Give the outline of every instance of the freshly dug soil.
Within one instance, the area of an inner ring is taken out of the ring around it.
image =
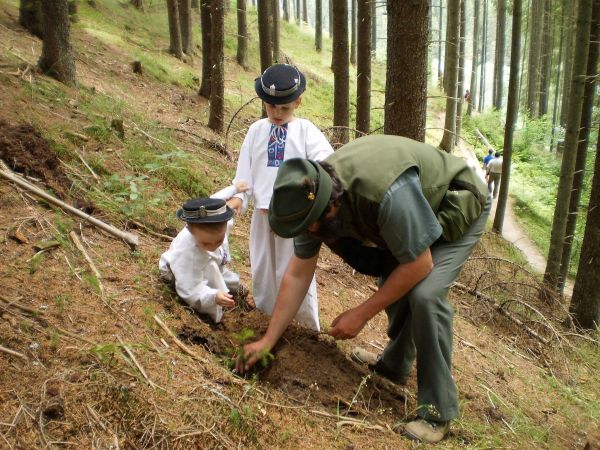
[[[12,170],[41,180],[55,192],[60,198],[65,198],[71,184],[69,180],[60,168],[60,162],[50,147],[48,143],[34,127],[28,124],[12,125],[0,119],[0,157]]]
[[[344,412],[356,394],[352,409],[354,411],[384,411],[402,415],[404,411],[404,396],[401,388],[376,375],[372,374],[361,387],[361,383],[369,374],[367,367],[353,362],[340,350],[332,338],[293,324],[289,327],[272,352],[275,358],[267,368],[259,368],[256,372],[260,380],[277,388],[299,402],[319,403],[327,407],[338,408]],[[254,337],[250,341],[259,338],[266,330],[270,318],[258,310],[247,312],[234,311],[226,313],[221,324],[213,325],[198,322],[187,324],[179,334],[181,338],[191,344],[201,344],[215,354],[230,357],[233,351],[238,345],[233,335],[245,328],[254,331]]]

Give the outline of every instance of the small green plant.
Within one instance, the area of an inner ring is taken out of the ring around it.
[[[37,271],[40,265],[44,259],[45,257],[43,252],[38,252],[29,260],[30,264],[29,272],[31,276],[32,275]]]
[[[54,298],[54,302],[58,310],[61,315],[64,311],[66,306],[71,302],[72,298],[70,293],[65,293],[67,294],[62,294],[58,295]]]
[[[232,357],[227,361],[227,365],[232,369],[237,361],[245,362],[244,346],[253,338],[255,334],[253,330],[244,327],[239,333],[233,333],[231,338],[239,345],[231,351]],[[274,355],[270,351],[269,349],[265,349],[259,353],[259,361],[263,368],[268,366],[271,361],[275,359]]]
[[[232,425],[236,430],[245,434],[254,441],[257,437],[257,432],[252,423],[255,418],[256,414],[252,407],[248,405],[244,405],[240,408],[232,408],[229,416],[229,420]]]

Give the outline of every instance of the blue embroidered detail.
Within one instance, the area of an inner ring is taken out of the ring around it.
[[[284,159],[284,154],[287,135],[287,130],[288,124],[286,124],[279,126],[272,124],[268,144],[267,155],[268,159],[267,163],[267,167],[279,167]]]

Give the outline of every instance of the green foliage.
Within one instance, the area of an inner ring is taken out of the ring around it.
[[[43,261],[46,255],[42,252],[37,252],[29,261],[30,265],[29,270],[30,275],[33,275],[38,269],[40,265]]]
[[[255,419],[256,413],[252,407],[248,405],[244,405],[240,408],[231,408],[229,417],[229,421],[234,428],[239,432],[243,433],[249,437],[253,441],[257,441],[257,431],[252,423]]]
[[[55,297],[54,298],[54,302],[60,314],[62,314],[67,306],[71,303],[72,299],[72,297],[70,293],[66,293],[64,294],[60,294]]]

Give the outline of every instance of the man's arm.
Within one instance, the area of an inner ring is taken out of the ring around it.
[[[241,373],[250,369],[260,358],[264,351],[270,351],[277,342],[298,311],[307,293],[315,271],[319,254],[304,260],[293,255],[283,277],[277,297],[274,310],[265,335],[260,340],[244,346],[244,358],[236,362],[236,370]]]
[[[407,293],[430,273],[433,267],[433,263],[430,249],[428,248],[413,261],[398,265],[377,292],[360,305],[341,314],[333,322],[329,334],[336,339],[347,339],[355,337],[362,329],[368,321],[391,304],[403,298]]]

